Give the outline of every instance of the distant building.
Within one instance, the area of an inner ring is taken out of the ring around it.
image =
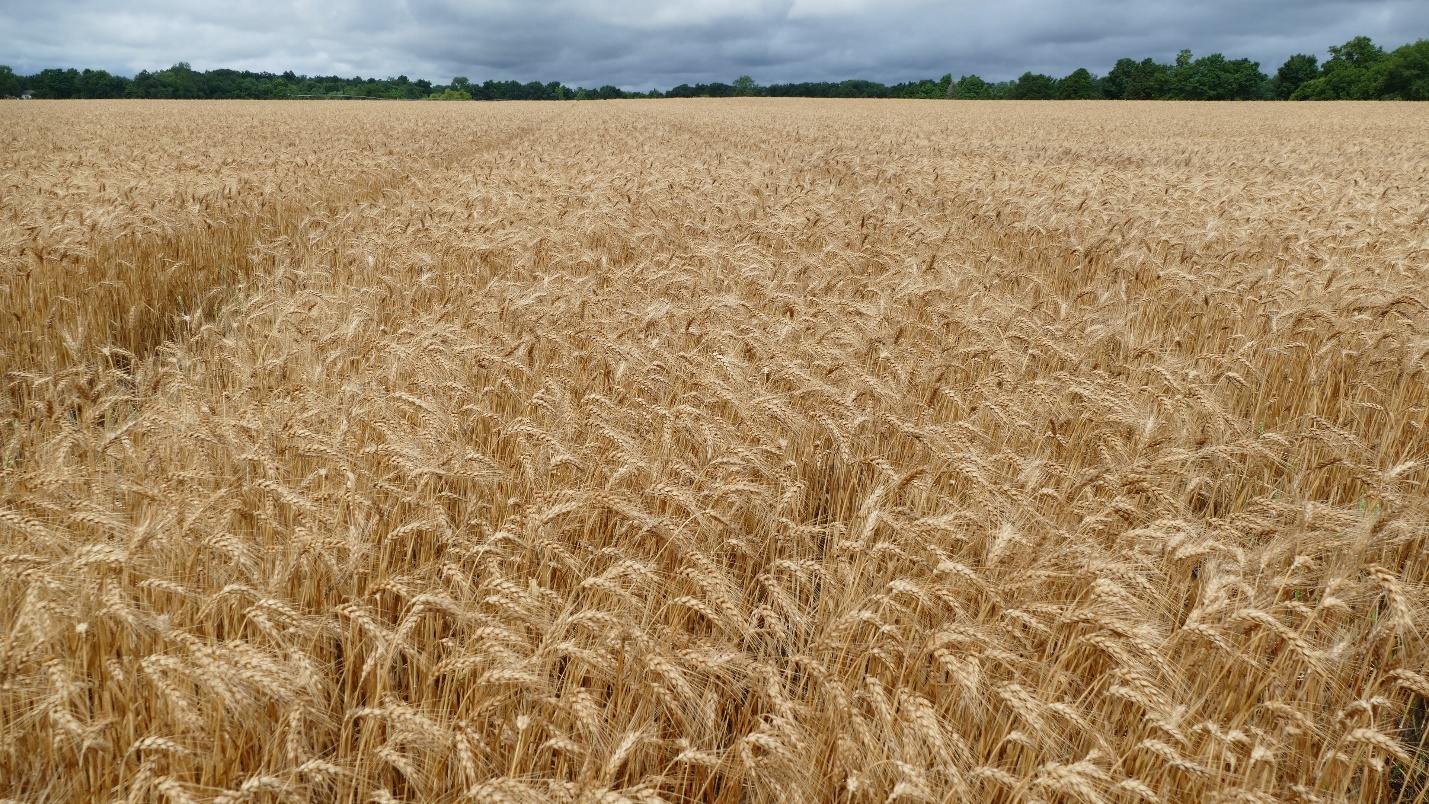
[[[20,99],[24,100],[28,100],[33,98],[33,90],[28,90],[28,89],[21,92]]]

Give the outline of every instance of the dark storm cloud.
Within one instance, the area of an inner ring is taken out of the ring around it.
[[[390,3],[373,0],[260,0],[224,5],[163,0],[0,0],[0,62],[27,73],[46,67],[96,67],[128,75],[185,60],[198,69],[231,68],[365,76],[407,75],[445,81],[452,76],[565,82],[588,86],[611,83],[633,90],[750,75],[764,83],[860,77],[887,82],[974,72],[990,79],[1010,78],[1028,69],[1062,76],[1080,65],[1104,74],[1119,56],[1169,60],[1182,48],[1256,59],[1268,73],[1294,52],[1323,55],[1326,47],[1365,33],[1387,48],[1429,36],[1429,3],[1424,0],[1130,0],[959,2],[902,0],[556,0],[542,3],[507,0],[410,0]]]

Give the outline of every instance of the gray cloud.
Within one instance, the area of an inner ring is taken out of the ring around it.
[[[26,74],[47,67],[96,67],[127,75],[185,60],[199,70],[221,67],[320,74],[424,77],[443,83],[455,74],[482,79],[559,80],[572,85],[614,84],[632,90],[752,75],[763,83],[856,77],[889,82],[974,72],[990,79],[1010,78],[1028,69],[1062,76],[1081,65],[1102,74],[1121,56],[1168,60],[1182,48],[1256,59],[1268,73],[1296,51],[1323,55],[1327,47],[1364,33],[1388,48],[1429,36],[1429,3],[1419,0],[1128,0],[957,2],[922,0],[475,0],[260,0],[224,5],[163,0],[0,0],[0,61]]]

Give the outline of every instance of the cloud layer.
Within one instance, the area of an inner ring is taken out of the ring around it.
[[[222,5],[171,0],[0,0],[0,61],[25,74],[47,67],[96,67],[127,75],[187,60],[197,69],[230,68],[381,77],[400,74],[444,82],[454,77],[563,81],[571,85],[613,84],[628,89],[668,88],[677,84],[728,80],[747,73],[763,83],[860,78],[889,82],[974,73],[989,79],[1010,78],[1028,69],[1060,76],[1082,66],[1104,74],[1120,56],[1169,60],[1181,49],[1255,59],[1269,73],[1296,51],[1323,55],[1326,47],[1364,33],[1388,48],[1429,36],[1429,4],[1421,0],[1104,0],[1002,0],[998,3],[919,0],[499,0],[262,0]]]

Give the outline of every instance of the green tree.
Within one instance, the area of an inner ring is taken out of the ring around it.
[[[173,88],[173,97],[190,99],[204,97],[203,88],[200,75],[186,62],[178,62],[170,68],[162,73]]]
[[[141,70],[128,84],[125,97],[130,98],[142,98],[151,97],[147,94],[151,84],[152,76],[147,70]]]
[[[50,67],[28,78],[27,83],[36,98],[45,99],[67,99],[75,97],[76,90],[80,75],[79,71],[73,68],[65,70]]]
[[[1105,97],[1115,99],[1138,100],[1159,99],[1166,96],[1171,67],[1157,62],[1150,58],[1137,62],[1129,58],[1121,58],[1103,81],[1103,92]]]
[[[128,81],[121,77],[112,75],[106,71],[86,69],[81,72],[76,82],[76,97],[85,98],[124,98]]]
[[[1126,87],[1131,75],[1136,68],[1136,63],[1132,58],[1123,57],[1118,60],[1112,69],[1102,81],[1104,97],[1111,99],[1124,99],[1126,95]]]
[[[1328,49],[1332,56],[1325,66],[1325,72],[1330,72],[1342,65],[1346,65],[1362,68],[1383,60],[1386,54],[1384,50],[1373,43],[1369,37],[1363,36],[1358,36],[1339,46],[1332,46]]]
[[[7,97],[18,97],[22,91],[20,78],[10,66],[0,65],[0,98]]]
[[[1169,97],[1184,100],[1250,100],[1261,96],[1262,90],[1268,79],[1259,70],[1259,64],[1245,59],[1228,60],[1221,54],[1217,53],[1197,59],[1191,59],[1188,51],[1182,51],[1170,76]]]
[[[1067,100],[1083,100],[1100,98],[1101,94],[1091,73],[1086,68],[1079,68],[1058,82],[1058,94],[1060,98]]]
[[[180,62],[167,69],[152,73],[142,70],[126,88],[126,97],[154,98],[195,98],[208,97],[203,75],[193,71],[188,63]]]
[[[734,92],[735,96],[748,97],[759,95],[761,88],[750,75],[741,75],[733,81]]]
[[[1037,100],[1054,99],[1058,97],[1057,81],[1046,74],[1035,74],[1029,71],[1018,78],[1012,90],[1011,98],[1017,100]]]
[[[1313,55],[1294,54],[1278,69],[1274,79],[1273,90],[1276,98],[1284,100],[1289,99],[1300,86],[1319,77],[1320,72],[1317,57]]]
[[[890,97],[912,99],[939,99],[947,97],[947,86],[940,81],[936,81],[929,79],[923,79],[918,81],[896,84],[888,88]]]
[[[1419,40],[1414,43],[1405,45],[1391,53],[1386,61],[1383,85],[1384,94],[1403,100],[1425,101],[1429,99],[1429,40]]]
[[[1331,58],[1323,64],[1320,78],[1305,82],[1290,96],[1294,100],[1368,100],[1383,97],[1389,64],[1385,52],[1366,37],[1360,35],[1342,45],[1329,47]]]
[[[835,97],[852,98],[884,98],[890,96],[889,88],[883,84],[862,79],[850,79],[839,83],[834,91]]]
[[[970,100],[981,100],[993,98],[992,86],[975,74],[961,77],[956,83],[951,85],[949,89],[949,97],[957,99]]]

